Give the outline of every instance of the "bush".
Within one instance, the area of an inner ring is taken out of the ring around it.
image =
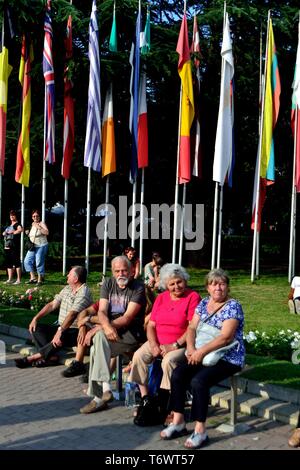
[[[292,355],[295,350],[300,349],[300,333],[297,331],[293,331],[289,329],[285,330],[282,329],[273,333],[260,332],[259,330],[251,331],[244,336],[245,345],[247,354],[253,354],[261,356],[270,356],[277,359],[286,360],[291,360]]]
[[[9,292],[4,290],[0,290],[0,305],[6,305],[12,307],[24,308],[34,310],[40,310],[44,305],[52,300],[52,297],[44,294],[39,291],[38,287],[34,287],[36,288],[31,288],[27,290],[24,294],[18,292],[14,293]]]

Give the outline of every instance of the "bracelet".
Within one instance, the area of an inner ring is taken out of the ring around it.
[[[91,320],[93,316],[94,315],[90,314],[88,316],[88,322],[91,322]]]

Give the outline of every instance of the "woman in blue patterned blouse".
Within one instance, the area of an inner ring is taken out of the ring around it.
[[[244,365],[245,355],[245,349],[243,341],[244,314],[240,302],[229,298],[229,278],[226,272],[221,269],[216,269],[209,272],[206,278],[206,286],[209,296],[203,299],[197,307],[187,332],[186,362],[175,369],[172,375],[171,386],[170,408],[173,412],[173,421],[160,435],[162,439],[172,439],[187,434],[187,430],[184,420],[184,410],[186,391],[190,386],[193,398],[191,413],[191,417],[195,422],[194,432],[185,442],[185,447],[192,449],[198,448],[207,443],[208,439],[205,426],[209,402],[209,391],[212,386],[240,371]],[[207,319],[206,323],[219,329],[221,334],[203,346],[197,348],[197,327],[200,321]],[[203,359],[208,353],[228,345],[235,340],[235,346],[227,350],[221,359],[214,366],[206,366],[202,364]]]

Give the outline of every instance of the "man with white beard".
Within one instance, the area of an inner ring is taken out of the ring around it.
[[[90,356],[89,379],[87,395],[93,397],[92,401],[79,410],[82,414],[88,414],[104,410],[113,399],[110,383],[110,359],[124,353],[136,350],[145,339],[145,335],[143,326],[146,301],[144,288],[142,284],[130,277],[131,269],[130,262],[126,256],[117,256],[112,261],[112,278],[105,280],[101,288],[98,315],[99,324],[90,331],[94,333]]]

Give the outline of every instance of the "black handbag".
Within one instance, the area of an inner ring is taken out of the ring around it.
[[[27,240],[26,243],[25,247],[27,251],[34,251],[35,249],[35,245],[31,240]]]

